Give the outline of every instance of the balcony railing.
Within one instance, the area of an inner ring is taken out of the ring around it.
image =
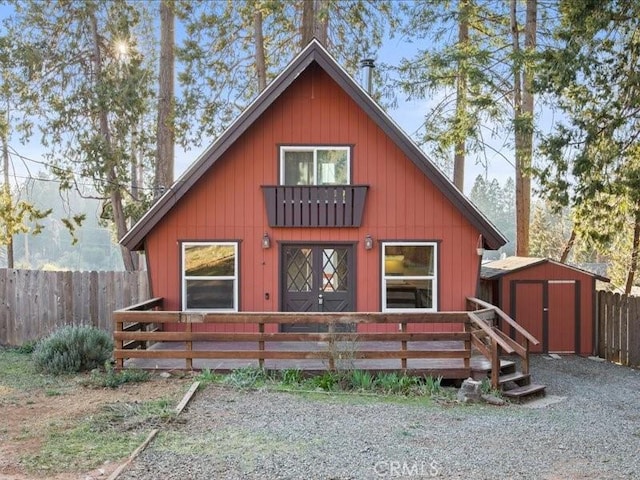
[[[262,186],[264,194],[268,217],[269,226],[274,227],[357,227],[361,225],[368,185],[328,185],[326,186]]]

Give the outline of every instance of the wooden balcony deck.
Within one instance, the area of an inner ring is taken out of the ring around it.
[[[296,368],[311,373],[349,368],[373,371],[399,371],[417,375],[428,375],[450,379],[461,379],[490,371],[493,388],[499,388],[500,353],[520,355],[523,373],[528,374],[528,342],[536,340],[497,308],[475,299],[469,299],[474,311],[462,312],[406,313],[320,313],[260,312],[215,313],[168,312],[162,310],[162,299],[156,298],[113,313],[115,346],[114,355],[117,368],[136,367],[147,369],[210,369],[223,372],[251,365],[273,370]],[[327,331],[323,333],[284,333],[279,331],[279,324],[325,324]],[[379,324],[394,325],[393,330],[382,333],[354,332],[340,328],[345,324],[354,325]],[[193,331],[196,324],[229,325],[243,325],[245,332],[215,332]],[[497,327],[497,319],[505,321],[508,326],[517,328],[525,336],[523,346],[506,335]],[[174,325],[178,331],[167,331],[161,325]]]

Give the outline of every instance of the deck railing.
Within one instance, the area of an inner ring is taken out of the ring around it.
[[[467,299],[468,309],[473,310],[468,313],[470,323],[466,329],[471,335],[472,345],[491,362],[491,380],[492,388],[498,389],[499,385],[500,359],[501,354],[517,354],[521,359],[521,371],[524,375],[529,373],[529,344],[536,345],[540,342],[525,329],[497,307],[480,299],[469,297]],[[520,343],[503,331],[507,326],[514,332],[513,336],[520,339]]]
[[[521,358],[521,371],[529,374],[529,344],[537,344],[538,340],[497,307],[475,298],[467,299],[471,311],[464,312],[404,313],[310,313],[276,312],[202,313],[162,311],[162,298],[155,298],[113,313],[115,348],[114,354],[117,368],[123,368],[127,359],[184,359],[184,368],[191,371],[195,359],[204,360],[208,359],[254,361],[259,367],[265,367],[265,361],[283,360],[294,361],[321,360],[329,371],[338,369],[346,362],[358,362],[358,369],[366,361],[397,361],[395,370],[451,378],[466,378],[472,375],[471,365],[472,347],[489,360],[491,367],[491,383],[493,388],[499,388],[500,358],[501,354],[518,354]],[[281,333],[278,327],[283,324],[317,324],[326,326],[326,333]],[[346,332],[340,326],[366,324],[392,325],[399,330],[378,333]],[[194,331],[194,326],[199,324],[244,326],[245,332],[206,332]],[[421,332],[411,330],[410,325],[444,325],[443,331]],[[500,330],[500,322],[515,330],[521,339],[521,344]],[[156,342],[175,342],[172,349],[151,349],[144,346]],[[201,348],[195,342],[215,342],[216,348]],[[389,370],[390,368],[363,368],[369,370]],[[435,360],[432,364],[419,363],[424,360]],[[154,328],[161,325],[181,328]]]
[[[397,362],[397,369],[418,374],[441,375],[444,368],[447,378],[467,378],[471,373],[471,335],[463,329],[468,317],[466,312],[418,313],[285,313],[281,312],[198,313],[144,310],[144,304],[138,304],[134,308],[119,310],[113,313],[115,346],[114,356],[117,368],[124,368],[126,359],[183,359],[186,370],[192,370],[194,359],[246,360],[255,361],[263,368],[268,360],[321,360],[328,370],[338,369],[346,362],[393,360]],[[353,333],[340,331],[339,324],[373,324],[392,324],[399,331],[380,333]],[[327,325],[325,333],[286,333],[274,331],[279,324],[312,324]],[[194,326],[199,324],[238,325],[248,326],[255,331],[226,333],[194,331]],[[169,349],[125,349],[126,342],[179,342],[181,347]],[[126,327],[138,324],[181,325],[181,331],[129,331]],[[447,330],[459,331],[410,332],[410,324],[448,324]],[[411,366],[410,362],[419,362],[424,359],[443,360],[448,366]],[[220,342],[227,347],[213,349],[197,348],[195,342]],[[146,305],[155,309],[162,305],[162,299],[151,299]],[[236,348],[239,343],[253,345],[248,349]],[[445,347],[435,342],[450,342]]]

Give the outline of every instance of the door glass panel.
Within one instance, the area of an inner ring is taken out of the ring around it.
[[[284,180],[285,185],[314,185],[314,155],[312,151],[286,151],[284,154]]]
[[[312,250],[309,248],[287,248],[286,253],[287,291],[291,292],[310,292],[312,289]]]
[[[348,255],[349,249],[345,248],[337,248],[335,249],[323,249],[322,259],[323,281],[322,290],[326,292],[346,292],[349,286],[348,283],[349,274]]]

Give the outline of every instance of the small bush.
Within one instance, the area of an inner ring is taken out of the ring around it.
[[[194,378],[200,383],[200,389],[207,385],[213,383],[218,383],[223,380],[223,376],[212,371],[211,369],[205,368]]]
[[[43,372],[58,375],[92,370],[102,365],[111,357],[113,349],[113,342],[109,334],[101,330],[91,327],[64,327],[38,343],[32,355],[36,369]]]
[[[15,348],[16,352],[23,354],[30,354],[34,351],[37,344],[37,342],[33,341],[29,341]]]
[[[325,391],[332,391],[337,389],[340,385],[341,376],[336,372],[331,371],[327,371],[321,375],[312,377],[308,381],[311,387],[321,389]]]

